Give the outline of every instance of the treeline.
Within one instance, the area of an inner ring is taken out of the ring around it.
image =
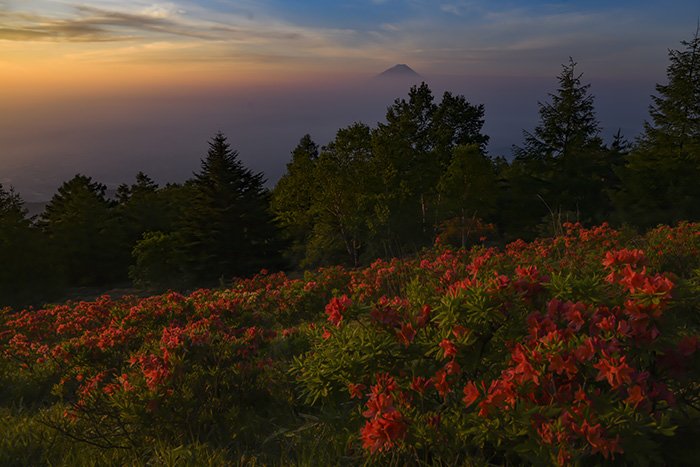
[[[511,160],[486,154],[488,136],[483,133],[485,106],[470,104],[464,97],[445,92],[438,103],[426,83],[412,88],[406,99],[398,99],[387,109],[386,120],[373,128],[360,122],[339,130],[330,144],[320,148],[308,134],[301,139],[283,176],[272,191],[266,190],[263,176],[244,167],[222,133],[215,136],[197,174],[185,183],[158,186],[141,172],[132,185],[120,185],[115,199],[108,199],[105,186],[81,174],[64,183],[38,218],[29,219],[19,194],[0,185],[0,304],[37,303],[70,288],[132,282],[142,288],[185,288],[214,284],[264,268],[292,268],[341,263],[356,266],[380,257],[410,254],[438,240],[464,246],[483,240],[504,241],[552,233],[565,220],[593,224],[605,221],[644,229],[660,223],[671,224],[681,220],[700,220],[700,38],[697,34],[679,50],[670,50],[666,84],[657,86],[650,107],[650,118],[638,140],[629,143],[618,131],[610,143],[603,141],[589,84],[584,84],[573,60],[562,66],[557,88],[539,108],[540,121],[532,131],[525,131],[522,145],[514,147]]]
[[[593,224],[605,222],[644,229],[660,224],[700,219],[700,39],[697,32],[691,42],[683,42],[684,49],[669,51],[668,84],[658,85],[650,107],[650,121],[645,123],[643,134],[634,142],[627,141],[619,130],[608,144],[603,141],[589,84],[584,84],[573,60],[563,66],[556,91],[550,94],[548,102],[539,104],[539,124],[531,131],[525,131],[522,145],[514,147],[511,161],[485,153],[488,136],[483,134],[484,106],[469,104],[463,97],[445,93],[438,104],[426,84],[411,89],[407,99],[396,100],[387,112],[386,122],[372,128],[360,123],[339,130],[333,142],[320,149],[307,134],[300,142],[273,194],[272,207],[292,247],[287,251],[293,264],[312,265],[340,262],[356,265],[380,256],[408,254],[438,239],[465,246],[483,237],[503,241],[553,234],[565,220]]]
[[[118,186],[116,199],[108,199],[105,186],[84,175],[77,175],[61,186],[38,218],[29,220],[18,193],[0,187],[0,252],[4,261],[0,272],[0,304],[38,303],[48,298],[58,297],[71,287],[100,287],[131,282],[143,289],[183,288],[216,284],[220,281],[253,273],[264,267],[283,268],[279,236],[269,209],[269,194],[263,176],[246,169],[221,133],[211,140],[209,150],[198,173],[183,184],[170,184],[160,187],[144,173],[138,173],[134,184]]]

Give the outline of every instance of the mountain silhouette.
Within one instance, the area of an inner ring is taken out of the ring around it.
[[[394,66],[377,75],[378,78],[420,78],[421,76],[406,64],[398,64]]]

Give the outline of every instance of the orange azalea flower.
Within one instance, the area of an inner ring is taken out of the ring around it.
[[[465,386],[463,391],[464,393],[464,398],[462,399],[466,406],[467,407],[471,406],[476,400],[479,396],[479,392],[476,386],[473,381],[469,381]]]
[[[380,452],[389,450],[405,437],[407,427],[402,415],[396,411],[384,413],[380,416],[366,422],[365,426],[361,429],[361,436],[363,443],[363,447],[373,453],[378,451]]]
[[[597,382],[606,378],[611,387],[616,388],[620,387],[624,383],[630,383],[633,370],[626,362],[626,357],[624,356],[618,359],[614,359],[608,356],[604,353],[604,358],[601,358],[599,362],[592,366],[600,371],[596,378]]]
[[[447,339],[443,339],[439,345],[443,350],[444,354],[443,358],[454,358],[457,353],[456,347],[453,342]]]

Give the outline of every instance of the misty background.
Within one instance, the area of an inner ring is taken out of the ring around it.
[[[277,84],[235,86],[171,87],[93,92],[67,91],[60,96],[25,94],[0,106],[0,184],[13,186],[29,204],[48,201],[61,183],[77,173],[88,175],[114,189],[121,183],[132,182],[137,171],[143,171],[160,183],[185,181],[197,169],[208,148],[207,142],[218,130],[226,134],[245,165],[266,175],[268,186],[272,187],[284,172],[292,150],[306,132],[320,145],[328,143],[339,129],[359,120],[372,126],[384,119],[386,108],[397,98],[405,98],[411,85],[427,81],[437,101],[445,90],[464,95],[471,104],[485,104],[486,116],[484,132],[490,136],[489,155],[510,158],[511,146],[522,142],[522,130],[532,130],[538,120],[538,101],[547,101],[547,93],[556,91],[560,67],[552,67],[539,76],[515,77],[468,77],[422,74],[417,78],[378,79],[370,75],[324,77],[308,83]],[[664,68],[659,66],[658,75],[635,79],[598,78],[586,72],[586,63],[578,64],[584,83],[590,83],[604,140],[609,141],[619,128],[628,139],[632,139],[641,131],[656,82],[664,82]]]

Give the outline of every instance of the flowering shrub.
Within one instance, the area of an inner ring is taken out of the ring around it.
[[[692,224],[654,230],[646,238],[622,239],[623,235],[604,225],[589,230],[569,223],[562,237],[530,243],[514,242],[501,251],[480,247],[467,252],[438,249],[413,262],[414,276],[404,284],[402,297],[362,297],[325,340],[318,340],[313,348],[296,362],[297,377],[309,401],[332,400],[336,407],[348,407],[345,416],[355,424],[367,456],[404,456],[406,461],[426,459],[454,462],[465,457],[491,463],[525,462],[548,464],[669,461],[675,455],[663,448],[682,432],[687,434],[698,415],[698,273],[689,273],[684,264],[697,262],[700,227]],[[681,251],[683,260],[676,271],[666,272],[659,266],[669,263],[655,247],[660,230],[664,232],[665,251]],[[684,267],[686,279],[678,277]]]
[[[693,224],[657,228],[642,238],[623,234],[605,225],[589,229],[569,223],[561,237],[511,243],[501,250],[483,245],[462,251],[439,245],[415,258],[376,262],[364,269],[326,268],[292,279],[280,273],[238,280],[226,290],[199,290],[186,295],[172,293],[146,298],[101,299],[19,311],[3,310],[0,315],[0,402],[4,411],[23,403],[50,433],[68,443],[127,452],[147,452],[153,445],[209,447],[230,461],[254,454],[267,463],[304,462],[305,451],[334,463],[341,457],[350,462],[596,464],[608,462],[679,464],[699,455],[691,440],[699,435],[700,371],[700,226]]]

